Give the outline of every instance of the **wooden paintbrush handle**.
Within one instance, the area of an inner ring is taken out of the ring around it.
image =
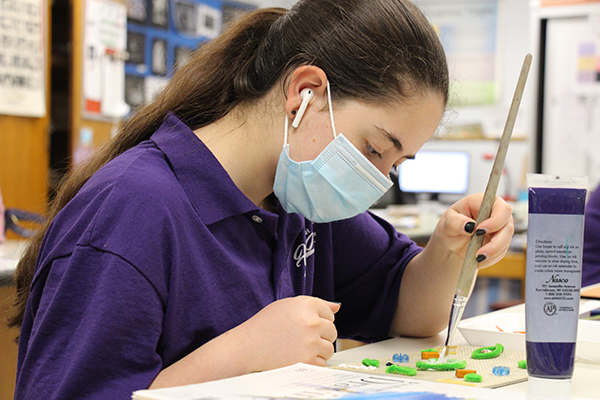
[[[496,195],[499,182],[502,172],[512,133],[523,94],[532,59],[532,54],[527,54],[524,60],[513,98],[494,162],[476,221],[478,225],[482,222],[490,217]],[[477,268],[476,252],[482,245],[484,236],[473,235],[469,243],[459,278],[456,293],[462,296],[468,296],[471,289]]]

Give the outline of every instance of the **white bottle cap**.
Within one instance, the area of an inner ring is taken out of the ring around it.
[[[566,398],[571,397],[572,391],[571,379],[553,379],[541,378],[529,376],[528,381],[528,392],[533,395],[553,397],[564,397]]]

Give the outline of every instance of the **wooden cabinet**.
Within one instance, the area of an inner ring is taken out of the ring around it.
[[[0,325],[0,400],[12,400],[14,392],[17,366],[17,351],[18,347],[15,339],[18,334],[18,330],[14,329],[9,329],[4,322],[8,311],[14,300],[15,290],[15,286],[0,286],[0,319],[2,322]]]
[[[526,269],[526,255],[525,250],[521,252],[508,252],[504,258],[497,263],[490,267],[478,270],[478,278],[484,277],[491,278],[512,279],[521,280],[521,290],[522,298],[524,301]]]

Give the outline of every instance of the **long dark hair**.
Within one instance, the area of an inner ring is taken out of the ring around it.
[[[108,143],[100,149],[83,165],[71,171],[62,183],[50,207],[47,222],[31,241],[17,268],[15,276],[17,292],[13,313],[8,322],[10,326],[21,326],[32,280],[37,256],[44,236],[53,218],[76,194],[92,175],[108,162],[128,149],[149,138],[160,125],[170,110],[194,130],[223,117],[236,107],[260,99],[278,84],[284,85],[285,77],[296,68],[303,65],[316,65],[326,72],[334,98],[359,100],[371,103],[406,100],[429,91],[438,92],[446,103],[448,98],[448,71],[444,52],[435,32],[421,12],[408,0],[301,0],[289,11],[277,8],[258,10],[240,19],[213,41],[201,47],[185,65],[177,71],[163,92],[152,102],[141,107],[121,125],[119,133]]]

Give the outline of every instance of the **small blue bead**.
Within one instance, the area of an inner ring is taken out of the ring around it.
[[[501,366],[495,366],[492,371],[494,375],[499,376],[508,376],[510,373],[510,369],[509,367]]]
[[[401,361],[399,362],[408,363],[409,361],[409,356],[406,354],[402,354]]]
[[[401,358],[401,356],[397,353],[395,354],[394,354],[392,358],[394,362],[400,362]]]

